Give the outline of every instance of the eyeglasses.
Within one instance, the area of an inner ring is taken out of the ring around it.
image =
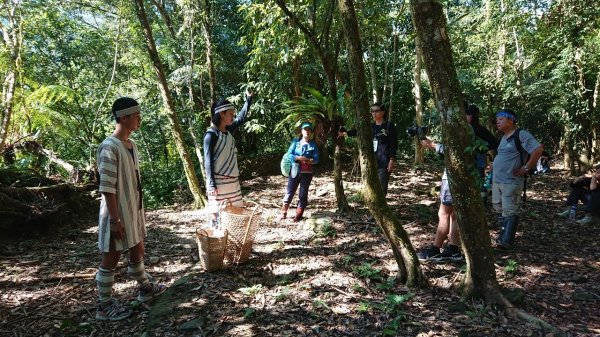
[[[374,113],[383,112],[383,110],[379,109],[377,110],[371,110],[371,113]]]

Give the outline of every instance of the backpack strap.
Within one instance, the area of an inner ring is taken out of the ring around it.
[[[525,165],[523,157],[525,151],[522,145],[520,138],[520,133],[521,129],[517,128],[513,134],[513,138],[517,149],[518,150],[521,163],[521,167]],[[524,178],[523,189],[523,193],[522,197],[524,204],[527,200],[527,196],[526,194],[527,186],[527,179],[528,175],[525,175]]]

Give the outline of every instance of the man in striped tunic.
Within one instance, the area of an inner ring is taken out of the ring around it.
[[[230,201],[234,206],[243,207],[241,189],[239,181],[239,172],[237,160],[237,151],[235,145],[235,140],[232,133],[244,123],[251,106],[252,100],[252,92],[246,91],[246,101],[243,107],[236,117],[234,118],[235,111],[233,106],[228,100],[221,100],[213,104],[211,108],[211,126],[206,132],[204,136],[204,163],[206,175],[206,184],[208,201],[209,203],[208,208],[209,212],[213,214],[213,225],[216,224],[216,215],[218,211],[218,205],[222,202],[226,200]]]
[[[136,144],[129,139],[131,133],[140,127],[141,118],[139,105],[133,98],[123,97],[116,100],[112,107],[112,114],[116,121],[115,131],[100,144],[97,153],[97,162],[100,178],[99,190],[102,194],[99,216],[98,245],[103,257],[96,278],[99,299],[96,314],[96,320],[120,320],[131,316],[132,311],[122,305],[111,296],[114,282],[114,271],[122,252],[127,250],[129,254],[128,274],[139,283],[138,301],[142,302],[150,300],[165,291],[165,286],[152,282],[144,267],[144,239],[146,235],[138,152]]]

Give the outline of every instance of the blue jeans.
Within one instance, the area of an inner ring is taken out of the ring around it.
[[[299,199],[297,207],[303,209],[307,207],[308,201],[308,193],[309,187],[313,177],[313,173],[300,173],[293,179],[291,175],[288,177],[287,190],[283,200],[283,204],[290,204],[297,189],[300,185],[300,189],[298,197]]]

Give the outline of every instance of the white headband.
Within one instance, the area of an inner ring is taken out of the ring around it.
[[[120,117],[132,114],[140,111],[139,105],[136,105],[134,106],[114,112],[115,117]]]
[[[234,108],[232,104],[224,104],[226,105],[222,105],[216,108],[214,113],[216,114],[222,112],[222,111],[226,111]]]

